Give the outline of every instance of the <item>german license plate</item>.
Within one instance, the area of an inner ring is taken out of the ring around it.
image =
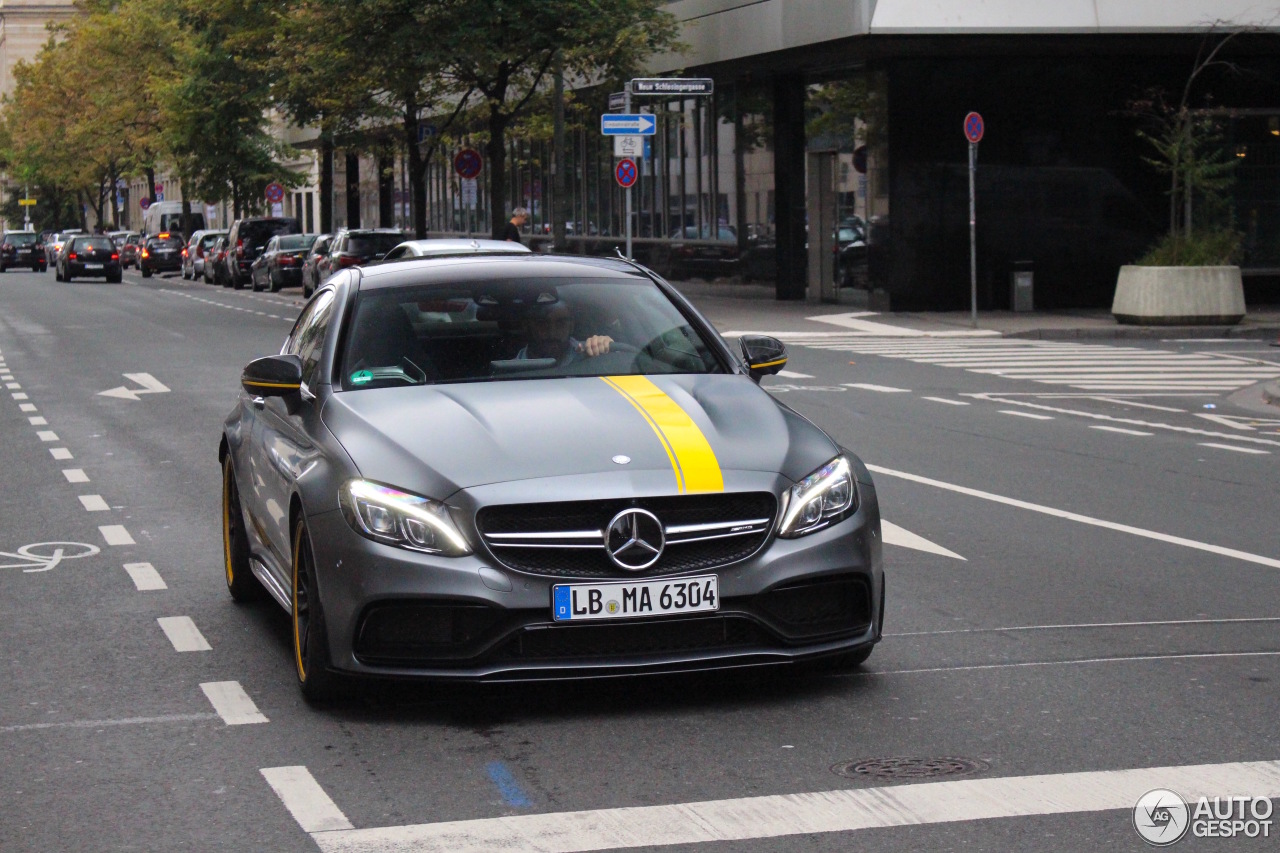
[[[717,611],[719,607],[717,576],[698,577],[637,582],[615,582],[554,585],[553,590],[553,617],[556,622],[630,618],[670,614]]]
[[[86,263],[84,266],[86,270],[92,270],[103,269],[103,264],[97,263]]]

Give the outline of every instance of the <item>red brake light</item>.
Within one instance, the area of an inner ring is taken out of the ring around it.
[[[356,256],[345,254],[340,254],[337,258],[338,266],[343,267],[352,266],[358,264],[360,259]]]
[[[280,255],[278,261],[281,266],[291,266],[296,264],[297,260],[295,257],[287,255]]]
[[[182,257],[185,258],[188,256],[188,251],[186,247],[185,246],[182,250]]]
[[[236,246],[236,253],[237,257],[243,257],[244,253],[243,240],[238,238]]]
[[[149,249],[143,248],[141,253],[141,257],[146,258],[150,257]]]
[[[71,252],[68,256],[69,260],[75,260],[77,259],[77,255],[75,252]]]
[[[167,239],[171,236],[169,232],[161,232],[158,236],[159,239]]]
[[[113,252],[110,257],[110,260],[119,260],[119,254],[115,252]]]

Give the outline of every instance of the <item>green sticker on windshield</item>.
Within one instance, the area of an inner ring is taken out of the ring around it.
[[[350,380],[352,384],[363,384],[372,381],[373,375],[369,370],[361,370],[352,374]]]

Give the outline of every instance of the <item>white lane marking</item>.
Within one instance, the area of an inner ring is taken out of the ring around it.
[[[885,337],[929,338],[936,337],[1000,337],[998,332],[986,330],[948,331],[923,331],[875,322],[861,318],[877,316],[877,312],[851,312],[850,313],[814,316],[805,319],[843,327],[868,336]]]
[[[131,389],[125,386],[121,386],[97,393],[101,396],[106,396],[137,401],[144,394],[152,394],[167,393],[171,390],[148,373],[124,373],[125,378],[143,387]]]
[[[146,562],[123,564],[123,568],[128,572],[138,591],[154,591],[167,589],[167,585],[152,565]]]
[[[947,629],[942,630],[892,633],[887,633],[883,636],[902,637],[984,633],[1089,629],[1104,629],[1146,627],[1160,627],[1194,625],[1217,625],[1241,623],[1269,623],[1280,622],[1280,617],[1238,617],[1235,618],[1143,621],[1038,625],[983,628]]]
[[[39,416],[33,416],[28,418],[30,426],[46,426],[48,423],[45,417]]]
[[[302,829],[309,833],[352,830],[353,826],[347,818],[304,766],[290,766],[288,767],[262,768],[260,772]]]
[[[806,379],[815,378],[811,375],[787,370],[780,370],[776,375],[783,378],[796,379]]]
[[[1241,423],[1231,417],[1200,413],[1195,413],[1197,417],[1211,421],[1218,424],[1242,431],[1256,431],[1255,427]]]
[[[866,465],[873,472],[931,486],[944,490],[1084,524],[1111,530],[1274,568],[1280,568],[1280,560],[1233,549],[1157,532],[1003,496],[987,492],[874,465]]]
[[[951,551],[901,527],[881,518],[882,541],[886,544],[909,548],[965,561],[965,558]]]
[[[1096,430],[1135,436],[1149,437],[1154,435],[1154,433],[1104,425],[1090,425],[1088,428]]]
[[[90,495],[80,495],[78,498],[86,511],[94,512],[105,511],[109,511],[110,507],[100,495],[92,494]]]
[[[27,413],[38,411],[37,407],[33,404],[28,403],[20,404],[20,411]]]
[[[50,451],[52,457],[56,460],[64,461],[72,459],[73,456],[69,450],[65,448],[51,448]]]
[[[55,432],[46,430],[37,431],[37,435],[42,442],[51,442],[60,440],[58,436]]]
[[[1131,810],[1140,797],[1152,788],[1167,787],[1190,799],[1237,791],[1270,798],[1280,796],[1280,761],[1258,761],[972,779],[741,798],[654,806],[625,807],[366,829],[316,831],[310,836],[325,853],[413,851],[419,853],[478,853],[500,849],[561,853],[744,840],[1042,815]]]
[[[218,715],[213,713],[193,713],[191,714],[177,714],[147,717],[139,717],[97,720],[84,720],[16,725],[0,727],[0,733],[31,731],[62,728],[85,729],[132,725],[144,725],[160,723],[188,722],[218,719]]]
[[[1131,406],[1154,410],[1176,413],[1186,413],[1187,410],[1178,408],[1156,405],[1137,401],[1130,399],[1098,396],[1093,399],[1105,402],[1126,406]]]
[[[28,395],[24,392],[16,392],[11,395],[14,400],[25,400],[29,399]]]
[[[1199,446],[1225,450],[1248,454],[1265,455],[1269,455],[1270,451],[1252,448],[1208,442],[1198,442]]]
[[[971,404],[967,402],[938,397],[926,396],[921,399],[957,406],[967,406]]]
[[[185,616],[161,617],[156,620],[177,652],[211,651],[211,647],[190,617]]]
[[[6,388],[10,390],[20,390],[22,386],[18,383],[14,382],[10,382],[6,384]]]
[[[1012,410],[999,410],[1000,413],[1043,421],[1055,419],[1051,416],[1041,415],[1037,414]]]
[[[1137,655],[1080,659],[1072,659],[983,664],[896,670],[848,672],[835,677],[841,677],[934,674],[957,672],[1066,666],[1184,660],[1259,657],[1280,657],[1280,651],[1257,651],[1253,652],[1221,652]]]
[[[108,526],[100,526],[99,530],[107,544],[113,546],[119,546],[136,544],[134,539],[123,525],[110,525]]]
[[[899,388],[865,383],[842,383],[846,387],[855,388],[884,393],[910,393],[910,389]]]
[[[1049,412],[1074,416],[1143,428],[1160,429],[1186,434],[1280,447],[1280,441],[1236,434],[1230,434],[1143,420],[1132,418],[1122,418],[1104,414],[1057,407],[1015,399],[1000,394],[978,393],[966,395],[985,401],[1019,406]]]
[[[69,483],[87,483],[91,481],[82,469],[65,469],[61,472]]]
[[[261,714],[241,685],[235,681],[201,683],[200,686],[211,704],[227,725],[259,724],[268,722],[268,718]]]

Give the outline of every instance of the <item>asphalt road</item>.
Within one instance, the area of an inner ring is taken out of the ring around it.
[[[1214,795],[1279,797],[1279,754],[1275,717],[1280,679],[1279,419],[1251,403],[1249,384],[1198,390],[1085,390],[1020,373],[983,373],[980,342],[960,342],[941,354],[928,342],[794,338],[788,375],[765,383],[873,466],[886,527],[887,636],[862,670],[838,674],[763,673],[589,684],[446,689],[384,684],[327,710],[305,705],[293,683],[286,618],[273,604],[234,605],[222,579],[217,439],[246,361],[277,350],[302,304],[298,291],[253,295],[167,277],[55,284],[52,274],[5,273],[0,280],[0,842],[0,851],[494,850],[882,851],[1147,849],[1133,826],[1134,791],[1194,785],[1216,764]],[[1189,356],[1247,382],[1279,358],[1256,343],[1154,342],[1114,350],[1121,362]],[[849,762],[886,758],[962,759],[935,765],[968,772],[912,779],[836,773]],[[1275,840],[1185,838],[1178,850],[1270,849]]]

